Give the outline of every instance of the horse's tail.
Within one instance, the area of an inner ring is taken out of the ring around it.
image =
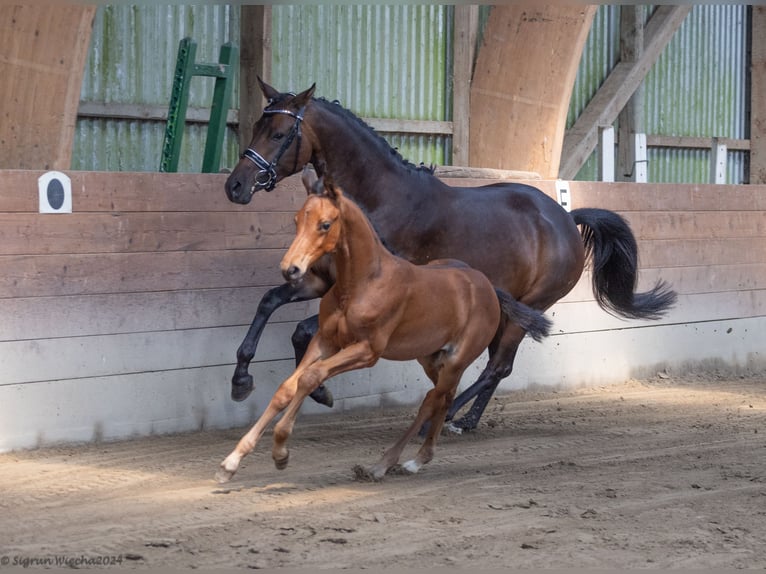
[[[520,302],[508,293],[500,289],[495,288],[500,305],[502,313],[506,315],[510,321],[522,327],[535,341],[540,341],[549,335],[552,323],[541,311],[532,308],[525,304]]]
[[[608,210],[591,208],[583,208],[570,211],[575,223],[581,226],[581,233],[585,248],[586,258],[592,258],[592,287],[595,298],[600,307],[611,314],[627,318],[642,319],[658,319],[676,303],[677,295],[664,280],[658,280],[651,290],[639,293],[635,292],[638,273],[638,250],[635,238],[628,224],[620,215]]]

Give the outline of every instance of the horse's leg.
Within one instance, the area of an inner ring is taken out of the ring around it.
[[[256,314],[244,339],[237,351],[237,363],[231,383],[231,398],[238,402],[245,400],[251,393],[254,387],[253,378],[248,372],[249,365],[253,358],[260,338],[268,320],[275,310],[287,303],[313,299],[324,294],[316,284],[306,282],[296,285],[286,283],[271,289],[264,295],[259,304]]]
[[[285,445],[291,434],[303,400],[324,381],[338,374],[374,365],[379,357],[372,349],[368,341],[361,341],[346,347],[330,357],[315,362],[302,372],[297,381],[297,390],[286,409],[284,415],[274,427],[272,456],[278,469],[284,469],[287,465],[289,458],[289,451]],[[315,337],[307,352],[307,357],[312,353]]]
[[[525,334],[524,330],[513,324],[507,324],[501,334],[499,344],[490,348],[490,358],[487,365],[476,382],[462,392],[453,402],[447,413],[446,420],[451,421],[459,410],[474,398],[475,400],[468,412],[460,419],[450,423],[450,429],[456,432],[469,431],[475,429],[490,399],[501,380],[510,375],[518,348]]]
[[[296,365],[300,363],[305,353],[309,343],[318,330],[319,326],[319,320],[317,314],[300,322],[296,327],[291,339],[295,354]],[[322,384],[310,393],[310,397],[318,403],[331,407],[333,406],[334,401],[332,393]]]
[[[321,355],[318,343],[310,345],[302,363],[296,369],[293,374],[280,385],[263,413],[253,427],[242,437],[233,451],[225,458],[216,474],[216,478],[219,483],[224,483],[229,481],[238,469],[242,459],[253,451],[264,431],[274,418],[288,406],[295,396],[301,374],[313,363],[317,361]]]

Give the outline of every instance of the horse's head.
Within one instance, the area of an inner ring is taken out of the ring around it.
[[[253,127],[251,142],[228,178],[225,185],[226,194],[230,201],[242,204],[249,203],[254,193],[262,188],[270,192],[278,181],[296,172],[309,161],[312,153],[311,146],[303,141],[301,126],[306,108],[311,101],[315,88],[315,84],[299,94],[281,93],[258,78],[261,89],[268,102],[260,118]]]
[[[331,182],[324,178],[316,179],[316,175],[307,175],[308,171],[304,169],[303,182],[308,192],[308,196],[304,204],[294,217],[297,230],[296,236],[280,264],[281,271],[286,280],[292,282],[299,281],[320,257],[335,250],[341,235],[341,212],[339,204],[343,192]]]

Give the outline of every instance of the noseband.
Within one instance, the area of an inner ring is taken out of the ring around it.
[[[295,173],[298,168],[298,158],[300,151],[302,133],[301,132],[301,124],[305,110],[305,105],[297,113],[284,109],[264,110],[263,114],[286,114],[296,119],[294,124],[273,160],[270,162],[252,148],[247,148],[243,154],[243,156],[255,164],[259,170],[255,177],[256,183],[267,191],[272,191],[276,184],[277,177],[276,166],[297,135],[297,144],[293,169]]]

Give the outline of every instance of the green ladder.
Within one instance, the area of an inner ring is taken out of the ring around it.
[[[202,173],[213,173],[219,170],[227,116],[232,90],[234,74],[238,64],[238,48],[229,42],[220,47],[219,62],[210,64],[195,62],[197,45],[195,41],[188,37],[179,41],[179,46],[160,165],[160,172],[177,172],[188,103],[190,82],[193,76],[216,77],[202,166]]]

